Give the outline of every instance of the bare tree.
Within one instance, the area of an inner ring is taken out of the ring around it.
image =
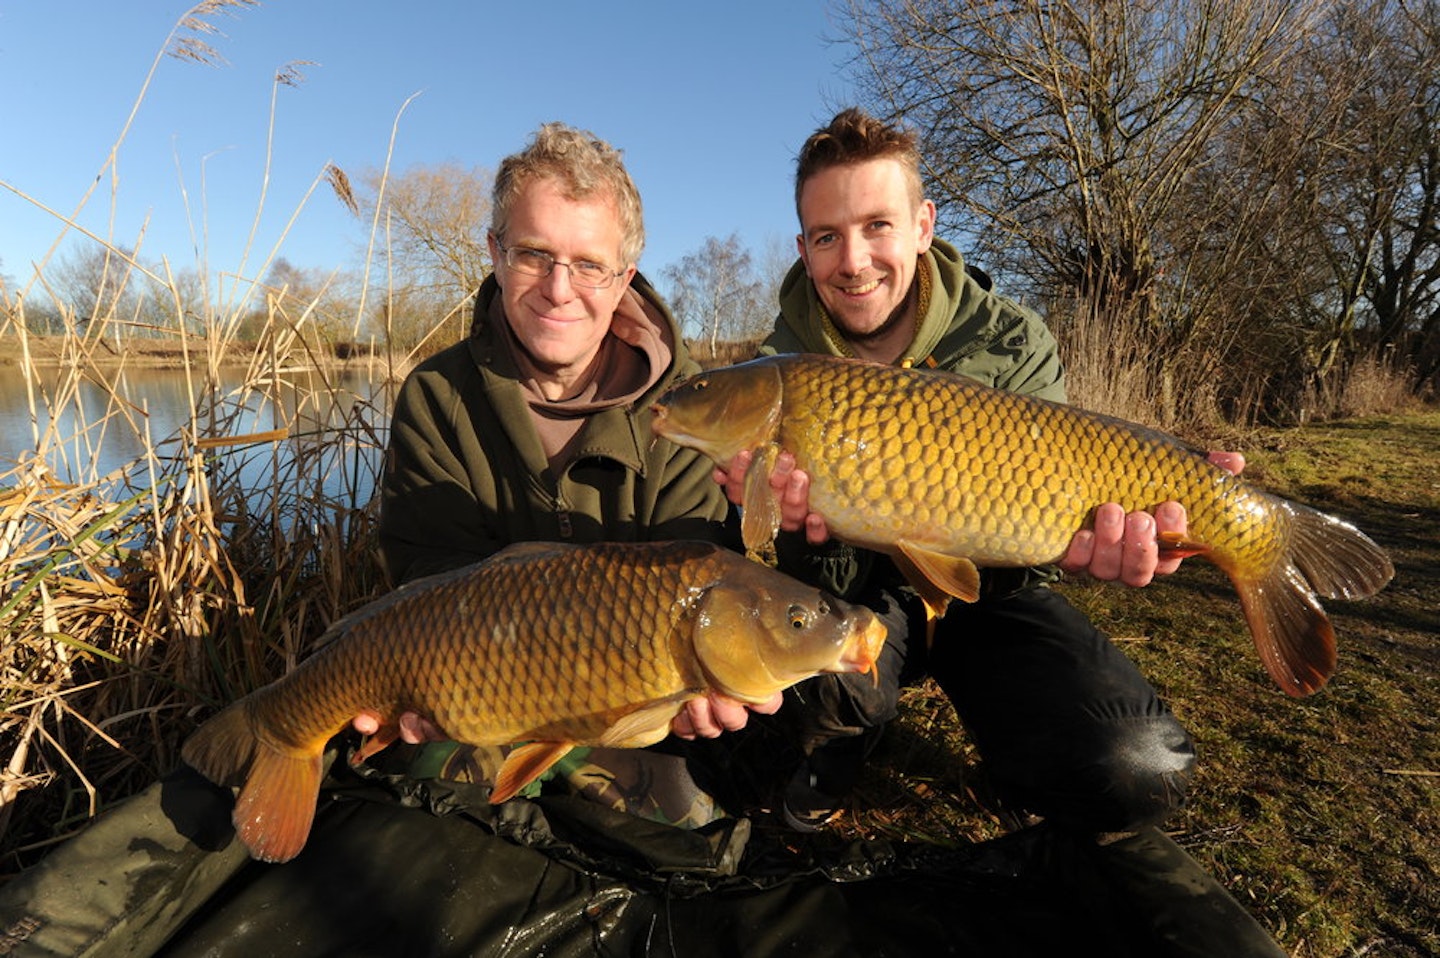
[[[444,163],[414,166],[399,174],[384,175],[381,171],[367,170],[361,174],[363,186],[356,199],[367,219],[380,204],[379,227],[382,247],[388,254],[392,274],[404,278],[410,285],[446,287],[449,291],[473,292],[492,270],[486,239],[490,207],[491,172],[483,168]]]
[[[1366,70],[1345,86],[1346,128],[1353,131],[1353,147],[1325,198],[1330,221],[1339,227],[1333,233],[1332,256],[1343,297],[1341,308],[1324,328],[1321,373],[1346,354],[1360,332],[1367,332],[1372,346],[1409,352],[1418,365],[1422,383],[1440,373],[1440,3],[1430,0],[1413,3],[1372,0],[1343,7],[1337,14],[1332,34],[1345,62],[1364,65]],[[1334,53],[1321,63],[1334,62]]]
[[[1258,77],[1270,70],[1310,15],[1308,6],[1288,0],[1222,0],[1201,4],[1175,0],[918,0],[851,3],[851,28],[863,58],[862,88],[891,115],[917,125],[924,136],[928,181],[942,207],[942,225],[977,238],[979,248],[998,256],[1023,247],[1033,281],[1048,294],[1060,283],[1101,304],[1136,301],[1147,295],[1154,273],[1154,237],[1195,164],[1203,162],[1208,141],[1244,104]]]
[[[1440,281],[1436,220],[1440,186],[1440,79],[1434,0],[1418,5],[1386,0],[1335,3],[1291,60],[1258,91],[1245,123],[1226,127],[1212,142],[1210,161],[1189,179],[1190,199],[1170,233],[1178,239],[1168,253],[1193,278],[1188,293],[1207,288],[1210,337],[1222,326],[1243,331],[1242,347],[1227,352],[1227,363],[1243,382],[1264,383],[1269,397],[1255,400],[1274,412],[1314,405],[1316,392],[1334,391],[1357,359],[1379,353],[1398,360],[1411,351],[1419,364],[1425,316],[1434,312]],[[1210,210],[1210,222],[1198,219],[1199,210]]]
[[[129,261],[132,257],[131,250],[112,250],[102,246],[86,244],[70,250],[59,259],[47,278],[47,290],[64,312],[72,316],[77,327],[85,328],[94,323],[97,329],[103,323],[125,321],[136,315],[140,308],[141,286]]]
[[[670,284],[669,301],[684,331],[708,342],[710,356],[716,356],[721,341],[740,341],[755,337],[767,331],[775,312],[774,302],[766,300],[767,285],[756,276],[751,256],[735,233],[723,240],[707,236],[701,248],[663,269],[662,276]]]
[[[852,65],[872,109],[918,127],[925,141],[928,185],[941,208],[942,226],[1048,307],[1059,334],[1072,322],[1098,327],[1090,342],[1124,341],[1113,365],[1152,385],[1161,423],[1274,402],[1274,388],[1320,374],[1354,351],[1357,328],[1402,329],[1419,338],[1435,309],[1436,117],[1435,0],[1215,0],[1197,5],[1177,0],[851,0],[848,23],[859,54]]]
[[[376,246],[388,293],[372,319],[381,326],[383,334],[405,348],[424,340],[437,347],[462,336],[465,310],[455,308],[473,295],[492,270],[486,238],[490,212],[491,171],[482,168],[443,163],[415,166],[397,175],[371,169],[361,174],[362,187],[355,196],[364,217],[373,218],[378,204]],[[426,337],[433,327],[448,320],[457,325],[450,335]]]

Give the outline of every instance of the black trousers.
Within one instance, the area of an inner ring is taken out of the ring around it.
[[[1132,662],[1061,595],[1046,587],[1032,587],[969,604],[954,601],[936,628],[932,647],[926,648],[924,614],[918,600],[903,591],[878,590],[860,598],[888,624],[889,637],[880,661],[878,687],[868,675],[823,675],[792,688],[786,705],[822,790],[831,776],[841,787],[873,731],[895,717],[900,690],[929,673],[946,693],[979,751],[997,793],[1006,805],[1038,814],[1059,826],[1095,832],[1125,831],[1162,821],[1181,806],[1195,760],[1193,741]]]

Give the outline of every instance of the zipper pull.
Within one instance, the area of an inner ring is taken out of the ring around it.
[[[570,539],[573,535],[573,527],[569,511],[564,509],[557,509],[556,515],[560,536],[564,539]]]

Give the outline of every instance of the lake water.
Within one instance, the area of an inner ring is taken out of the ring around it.
[[[140,368],[96,373],[107,381],[72,377],[58,370],[46,370],[31,389],[18,367],[0,365],[0,475],[23,459],[42,454],[55,480],[82,484],[144,464],[150,451],[162,460],[185,455],[193,447],[181,434],[223,444],[207,449],[264,485],[260,472],[303,467],[333,473],[336,482],[372,484],[387,426],[387,399],[380,385],[363,369],[322,375],[312,372],[286,373],[284,381],[245,388],[241,371],[223,373],[217,386],[208,389],[201,374],[188,377],[183,369]],[[286,437],[228,444],[231,439],[284,429]]]

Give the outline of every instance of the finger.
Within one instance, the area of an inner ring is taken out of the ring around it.
[[[1075,534],[1068,549],[1058,564],[1063,571],[1070,573],[1085,572],[1092,561],[1095,545],[1095,535],[1091,529],[1082,529]]]
[[[713,713],[712,704],[708,698],[698,698],[690,700],[687,704],[686,710],[692,730],[696,736],[707,738],[717,738],[724,730],[716,723]]]
[[[748,451],[741,451],[732,458],[725,472],[724,482],[727,499],[738,506],[743,502],[745,476],[752,462],[752,454]]]
[[[828,541],[830,537],[827,524],[822,516],[816,513],[808,513],[805,518],[806,540],[812,545],[821,545]]]
[[[361,734],[366,736],[373,735],[379,730],[381,723],[379,714],[370,710],[362,710],[352,721],[352,727]]]
[[[1187,533],[1188,523],[1186,511],[1178,502],[1168,501],[1159,505],[1155,511],[1156,537],[1164,533],[1168,533],[1183,537]],[[1184,556],[1168,556],[1160,555],[1155,570],[1156,575],[1170,575],[1179,568]]]
[[[782,519],[781,527],[787,531],[795,531],[803,527],[809,513],[809,474],[802,470],[794,469],[789,474],[780,500]]]
[[[736,731],[744,728],[748,721],[748,711],[744,704],[723,696],[713,695],[711,699],[711,711],[717,725],[726,731]]]
[[[748,709],[753,712],[760,714],[768,715],[773,714],[780,709],[784,701],[783,693],[777,691],[771,698],[761,703],[749,705]]]
[[[772,488],[778,494],[784,494],[796,465],[794,457],[791,453],[782,450],[775,458],[774,464],[769,478]]]
[[[405,712],[400,715],[398,722],[401,741],[411,744],[421,744],[427,740],[425,722],[416,712]]]
[[[1105,581],[1113,581],[1119,577],[1122,569],[1123,555],[1123,541],[1126,524],[1124,509],[1115,503],[1107,503],[1097,508],[1093,525],[1094,542],[1092,559],[1086,568],[1090,575]]]
[[[1134,587],[1144,587],[1153,579],[1158,559],[1158,543],[1156,537],[1156,525],[1154,517],[1147,512],[1139,511],[1126,516],[1124,524],[1125,529],[1121,546],[1121,582]]]
[[[1210,451],[1207,456],[1208,460],[1213,464],[1237,476],[1243,472],[1246,462],[1243,453],[1232,451]]]
[[[689,702],[672,720],[671,727],[672,733],[685,740],[694,740],[697,736],[689,712]]]

